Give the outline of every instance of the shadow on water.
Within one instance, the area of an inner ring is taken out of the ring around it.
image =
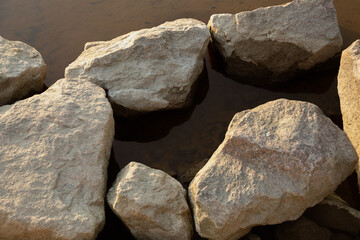
[[[163,111],[153,112],[138,116],[129,118],[117,117],[115,119],[115,139],[121,141],[125,141],[148,142],[158,140],[167,136],[172,128],[186,122],[191,116],[196,106],[202,103],[206,95],[209,87],[209,83],[206,66],[197,80],[193,95],[193,100],[187,108],[183,109]]]

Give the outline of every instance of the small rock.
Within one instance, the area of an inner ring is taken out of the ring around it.
[[[63,79],[58,81],[43,93],[18,102],[10,106],[0,107],[0,239],[12,240],[23,239],[29,240],[50,239],[56,240],[95,239],[105,223],[104,201],[106,188],[107,167],[114,134],[114,121],[110,104],[106,98],[103,89],[89,82],[67,81]]]
[[[311,208],[306,211],[306,215],[320,225],[329,228],[353,234],[360,236],[360,211],[352,208],[344,201],[341,198],[334,194],[332,194],[327,197],[321,202],[315,206]]]
[[[200,236],[210,239],[236,239],[246,234],[253,226],[262,225],[277,224],[285,221],[297,219],[307,208],[315,205],[335,190],[338,185],[353,171],[357,160],[357,155],[346,134],[342,131],[326,117],[318,107],[310,103],[280,99],[236,114],[230,124],[224,140],[207,163],[198,173],[189,186],[189,196],[194,215],[196,229]]]
[[[256,84],[269,84],[291,78],[297,70],[308,70],[317,64],[325,61],[341,50],[342,39],[337,20],[336,12],[332,0],[296,0],[284,5],[274,6],[233,14],[216,14],[211,16],[208,25],[211,31],[213,45],[224,59],[226,71],[231,75],[235,75],[246,81]]]
[[[343,127],[349,138],[356,150],[358,155],[360,156],[360,137],[359,139],[360,131],[360,86],[360,40],[356,40],[353,44],[343,51],[341,59],[340,68],[338,76],[338,94],[339,94],[341,110],[343,122]],[[357,166],[358,181],[358,185],[360,188],[360,166],[359,162]]]
[[[33,93],[38,93],[43,90],[44,82],[46,75],[46,66],[39,52],[30,46],[22,42],[16,41],[10,41],[0,36],[0,106],[9,103],[19,100]]]
[[[332,235],[331,231],[326,228],[322,227],[318,225],[314,222],[304,217],[301,217],[295,221],[284,223],[276,227],[276,235],[275,239],[278,240],[332,240]]]
[[[156,170],[139,163],[131,162],[125,168],[121,170],[107,196],[107,201],[112,209],[127,226],[136,239],[140,239],[161,240],[165,239],[174,240],[187,240],[191,239],[193,232],[191,212],[186,201],[186,191],[179,182],[161,170]]]
[[[120,115],[128,115],[159,110],[174,109],[185,107],[190,103],[192,91],[204,65],[204,58],[210,38],[209,30],[205,24],[193,19],[181,19],[165,23],[154,28],[135,31],[106,42],[92,42],[86,44],[84,52],[72,63],[65,69],[65,78],[78,78],[90,81],[97,84],[105,89],[116,113]]]

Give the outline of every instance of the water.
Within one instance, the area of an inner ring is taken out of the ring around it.
[[[228,124],[236,112],[255,107],[268,101],[283,98],[302,100],[315,103],[337,124],[341,127],[341,118],[336,85],[337,68],[330,70],[303,76],[292,84],[275,90],[264,89],[240,83],[228,78],[222,74],[220,65],[210,48],[206,61],[206,66],[200,79],[193,106],[188,109],[154,113],[135,119],[116,118],[116,132],[109,169],[109,187],[119,170],[131,161],[137,161],[181,176],[189,166],[210,156],[222,141]],[[84,44],[89,41],[108,40],[131,31],[156,26],[166,21],[186,17],[196,18],[206,23],[213,13],[234,13],[268,5],[270,1],[266,0],[206,0],[200,1],[180,0],[33,0],[0,0],[0,35],[11,40],[20,40],[33,46],[41,53],[47,65],[47,76],[46,83],[47,87],[64,76],[64,68],[82,52]],[[360,0],[334,0],[344,41],[344,49],[360,36]],[[111,211],[107,208],[107,224],[98,239],[131,239],[131,235]],[[348,201],[356,203],[353,188],[349,187],[355,181],[352,176],[351,184],[346,185],[341,191]],[[272,0],[272,5],[288,2],[281,0]],[[336,58],[332,64],[338,65]]]

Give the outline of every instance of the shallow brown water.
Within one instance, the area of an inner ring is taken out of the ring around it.
[[[273,90],[260,88],[240,83],[226,77],[221,72],[218,61],[211,51],[206,58],[206,66],[201,77],[198,89],[195,94],[195,103],[189,109],[155,113],[133,119],[116,118],[116,134],[109,169],[109,184],[111,184],[119,170],[130,161],[138,161],[153,167],[174,172],[179,176],[192,164],[210,156],[223,139],[228,124],[235,113],[247,109],[252,108],[268,101],[280,98],[303,100],[315,103],[337,124],[341,127],[341,118],[336,87],[337,68],[323,72],[303,76],[292,84]],[[156,26],[166,21],[184,17],[196,18],[206,23],[212,13],[234,13],[259,7],[288,2],[283,0],[206,0],[200,1],[180,0],[27,0],[0,0],[0,35],[11,40],[19,40],[34,46],[44,56],[48,71],[46,82],[47,87],[64,76],[64,68],[80,54],[86,41],[107,40],[134,30]],[[360,37],[360,0],[334,0],[344,41],[344,48]],[[131,239],[130,235],[113,214],[107,208],[107,224],[98,239]],[[353,190],[346,190],[350,201],[356,202],[351,195]]]

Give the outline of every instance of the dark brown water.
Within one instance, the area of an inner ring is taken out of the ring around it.
[[[206,62],[206,66],[200,79],[193,106],[183,110],[152,113],[136,119],[116,118],[116,132],[109,169],[109,184],[111,184],[119,170],[130,161],[138,161],[153,167],[173,172],[181,176],[191,164],[209,158],[223,139],[228,124],[236,112],[255,107],[268,101],[280,98],[303,100],[315,103],[337,124],[341,127],[341,117],[336,86],[337,62],[332,62],[334,69],[302,76],[290,85],[273,90],[255,87],[237,82],[223,75],[218,60],[210,49]],[[184,17],[196,18],[206,23],[213,13],[234,13],[259,7],[288,2],[283,0],[205,0],[201,1],[189,0],[28,0],[0,0],[0,35],[11,40],[18,40],[28,43],[40,51],[47,65],[46,85],[49,86],[64,75],[64,68],[81,53],[86,42],[100,40],[108,40],[131,31],[156,26],[166,21]],[[344,41],[344,48],[360,37],[360,0],[334,0]],[[107,207],[107,224],[98,239],[132,239],[129,233]],[[355,190],[346,185],[341,191],[348,201],[356,203]],[[354,183],[353,176],[349,181]]]

